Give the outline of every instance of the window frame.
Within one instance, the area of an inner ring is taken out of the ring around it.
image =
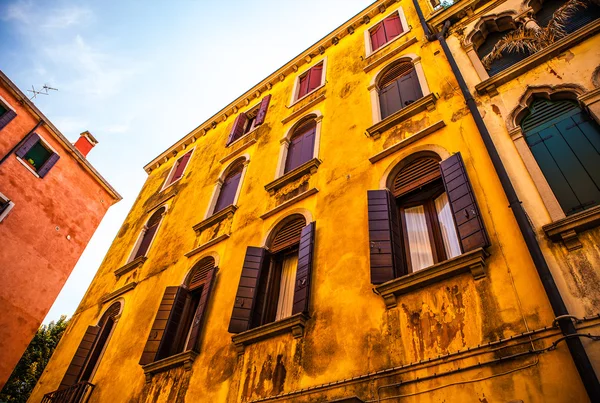
[[[251,129],[246,132],[245,132],[238,138],[233,141],[229,144],[226,145],[226,148],[230,148],[232,147],[246,137],[258,129],[261,125],[255,126],[254,123],[261,105],[261,101],[259,101],[259,102],[248,108],[248,110],[244,113],[248,116],[249,114],[253,114],[254,116],[252,121],[252,125]]]
[[[219,175],[217,180],[214,186],[212,195],[207,209],[204,216],[204,220],[205,220],[220,212],[215,210],[220,193],[225,180],[231,170],[237,163],[241,162],[243,165],[242,171],[232,206],[237,206],[239,198],[250,160],[250,156],[248,154],[244,154],[233,161],[224,168]],[[227,206],[223,209],[220,211],[226,210]]]
[[[38,178],[42,179],[43,178],[39,176],[38,172],[35,168],[31,166],[31,164],[15,154],[15,158],[30,172]],[[39,132],[35,132],[39,138],[39,142],[52,153],[56,154],[60,159],[60,155]],[[29,136],[25,137],[28,138]]]
[[[327,60],[327,56],[324,56],[323,58],[315,62],[309,67],[305,68],[302,72],[298,74],[295,78],[294,84],[288,108],[292,107],[292,106],[316,92],[325,86],[326,82]],[[314,67],[320,65],[318,64],[322,64],[321,81],[320,85],[301,97],[299,97],[300,85],[300,79],[306,75]]]
[[[134,245],[130,251],[126,264],[133,262],[136,259],[144,257],[148,258],[148,254],[151,249],[153,244],[155,241],[166,216],[169,210],[169,204],[162,204],[153,209],[152,211],[147,213],[147,218],[144,222],[143,228],[138,234],[136,241]],[[164,207],[165,210],[162,214],[160,221],[154,234],[149,244],[146,252],[143,256],[135,257],[138,251],[142,241],[143,237],[147,230],[147,224],[150,219],[159,209]]]
[[[6,112],[1,115],[0,114],[0,119],[4,117],[5,115],[11,111],[16,115],[8,122],[3,126],[0,126],[0,130],[7,126],[9,122],[15,119],[17,115],[17,112],[12,106],[5,98],[0,95],[0,103],[6,110]]]
[[[161,192],[168,188],[172,186],[183,179],[187,171],[192,159],[196,147],[195,146],[188,150],[180,157],[174,162],[170,169],[169,173],[162,186],[159,192]],[[177,166],[177,162],[183,158],[183,157],[190,152],[190,156],[188,160],[180,178],[172,182],[169,182],[174,175]]]
[[[296,129],[300,127],[306,120],[312,116],[316,123],[315,130],[315,137],[314,141],[312,159],[319,159],[319,154],[321,131],[322,122],[324,115],[318,110],[314,110],[307,113],[295,120],[293,124],[288,128],[284,136],[280,140],[281,147],[275,176],[275,180],[283,177],[294,171],[285,172],[286,162],[287,161],[289,145],[292,137]]]
[[[365,57],[369,57],[379,52],[383,49],[388,47],[402,37],[409,33],[413,28],[408,24],[402,7],[398,7],[386,15],[381,18],[381,20],[373,24],[365,30],[364,34],[365,46]],[[399,14],[400,21],[404,30],[399,35],[388,41],[377,49],[373,50],[370,33],[381,24],[383,24],[383,20],[393,15],[395,13]]]
[[[3,221],[15,205],[15,203],[10,200],[7,196],[0,192],[0,201],[2,201],[7,206],[0,213],[0,223]]]

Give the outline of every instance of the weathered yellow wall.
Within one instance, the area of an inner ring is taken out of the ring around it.
[[[422,112],[373,140],[365,136],[365,129],[373,124],[368,84],[379,69],[364,73],[364,24],[313,60],[327,56],[325,99],[313,107],[323,114],[319,154],[322,164],[309,181],[319,192],[262,221],[259,217],[275,204],[263,186],[273,180],[280,150],[279,141],[294,122],[283,124],[295,75],[288,76],[268,92],[273,95],[265,123],[258,130],[258,142],[244,151],[250,159],[228,239],[189,259],[183,255],[198,245],[192,226],[203,219],[218,175],[227,166],[218,161],[227,154],[225,144],[234,116],[199,138],[184,179],[161,194],[160,189],[175,159],[152,171],[30,400],[39,402],[43,394],[56,389],[88,325],[95,324],[110,303],[100,304],[101,297],[134,280],[139,285],[122,296],[124,309],[92,382],[96,387],[89,402],[171,402],[175,401],[240,402],[351,378],[405,364],[391,376],[374,376],[290,397],[294,402],[325,401],[355,394],[366,400],[377,398],[377,387],[467,366],[527,350],[529,343],[501,351],[476,346],[551,325],[554,316],[495,173],[438,42],[426,43],[411,1],[401,0],[411,30],[405,37],[420,39],[401,53],[420,55],[429,89],[440,96],[433,112]],[[435,150],[444,158],[461,151],[491,240],[486,278],[476,281],[469,273],[457,276],[399,297],[398,307],[386,311],[383,299],[374,293],[370,281],[366,190],[379,189],[388,171],[409,154],[422,150]],[[317,228],[309,321],[303,338],[294,339],[291,334],[280,335],[248,346],[239,358],[227,330],[247,245],[262,246],[269,229],[285,216],[301,210],[310,211]],[[535,356],[531,355],[430,380],[381,391],[382,396],[416,393],[452,383],[459,383],[429,393],[403,398],[402,402],[506,402],[517,398],[529,402],[587,401],[587,397],[564,343],[556,350]],[[208,253],[218,256],[218,275],[209,306],[199,353],[190,372],[180,368],[155,376],[148,385],[138,363],[165,288],[181,284],[193,264]],[[117,281],[113,271],[124,265],[148,216],[146,211],[172,190],[177,190],[144,265]],[[501,126],[503,121],[487,114],[498,146],[536,228],[546,219],[539,198]],[[367,158],[442,119],[447,126],[374,164]],[[519,95],[518,87],[532,78],[545,80],[542,66],[494,100],[481,99],[483,112],[497,104],[502,114]],[[483,355],[451,361],[433,361],[429,367],[407,365],[469,347]],[[559,270],[568,271],[560,246],[543,244]],[[552,337],[534,342],[537,349],[547,345],[558,336],[550,331]],[[585,44],[571,50],[577,55],[594,48]],[[385,14],[379,14],[370,21],[373,25]],[[475,83],[472,75],[466,74],[470,85]],[[449,41],[458,54],[457,43]]]

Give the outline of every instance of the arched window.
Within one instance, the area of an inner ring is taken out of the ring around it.
[[[65,389],[73,386],[81,382],[89,382],[94,374],[114,328],[116,321],[116,317],[120,314],[122,307],[121,302],[115,302],[106,310],[96,326],[89,326],[69,367],[62,381],[59,389]]]
[[[298,124],[290,138],[285,165],[284,173],[291,171],[314,158],[314,149],[317,123],[314,117],[311,117]]]
[[[153,241],[159,226],[166,211],[166,207],[164,206],[153,213],[146,224],[138,241],[137,247],[133,255],[131,260],[146,255],[152,242]]]
[[[223,181],[214,210],[215,213],[233,204],[234,204],[235,198],[241,179],[244,167],[244,161],[240,160],[230,167],[229,171]]]
[[[377,83],[382,120],[424,96],[414,67],[412,63],[408,61],[401,61],[395,63],[382,74]]]
[[[596,122],[573,101],[567,100],[550,101],[537,98],[529,107],[529,112],[521,122],[521,127],[526,141],[531,151],[565,214],[569,215],[591,206],[600,204],[600,128]]]
[[[561,25],[567,34],[571,33],[600,17],[600,6],[590,1],[585,2],[585,7],[581,6],[572,9],[572,15],[565,19]],[[541,8],[536,12],[535,17],[536,21],[540,27],[547,27],[555,12],[562,6],[568,3],[568,0],[546,0],[541,4]]]
[[[505,50],[501,52],[502,56],[499,58],[489,63],[485,66],[488,71],[489,76],[492,76],[506,69],[529,56],[531,54],[526,51],[521,52],[517,51],[512,51],[510,52]],[[499,41],[513,30],[509,29],[504,31],[497,31],[488,33],[483,42],[477,48],[477,53],[482,62],[490,54],[491,54],[494,48]]]

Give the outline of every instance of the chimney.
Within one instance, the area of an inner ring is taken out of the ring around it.
[[[74,145],[76,149],[82,153],[85,158],[89,152],[98,142],[89,131],[85,131],[80,134],[80,138],[76,141]]]

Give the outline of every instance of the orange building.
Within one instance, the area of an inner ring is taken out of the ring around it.
[[[86,155],[98,141],[87,131],[73,145],[4,74],[0,72],[0,282],[2,286],[0,293],[0,390],[4,385],[13,369],[45,317],[90,239],[109,207],[122,198],[87,160]]]

